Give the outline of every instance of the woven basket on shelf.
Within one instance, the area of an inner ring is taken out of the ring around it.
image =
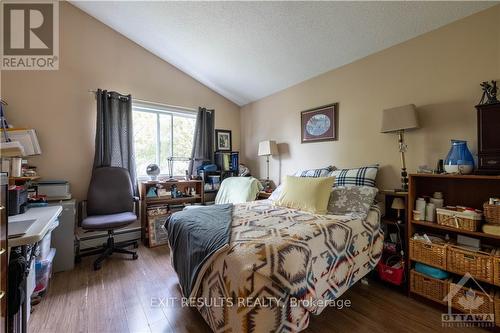
[[[413,260],[436,267],[442,269],[446,269],[446,243],[428,243],[420,240],[410,239],[409,245],[410,251],[410,258]]]
[[[478,251],[474,251],[456,246],[449,246],[447,249],[447,270],[462,275],[469,272],[474,278],[485,281],[489,283],[493,283],[493,260],[494,256],[487,252]]]
[[[474,294],[475,303],[479,305],[477,308],[470,309],[467,302],[463,301],[470,298],[467,294],[471,289],[454,283],[450,283],[450,287],[449,294],[452,298],[452,307],[464,313],[483,314],[491,314],[495,313],[494,304],[494,292],[487,290],[488,294],[483,292],[482,290],[475,289],[473,290]],[[467,308],[463,307],[467,305]]]
[[[500,249],[496,249],[493,259],[493,272],[494,276],[493,278],[493,282],[496,286],[500,286]]]
[[[441,280],[428,277],[414,270],[411,270],[410,275],[410,288],[411,292],[412,292],[440,303],[444,304],[448,303],[444,300],[449,290],[449,280]]]
[[[483,210],[484,217],[487,223],[492,224],[500,224],[500,205],[492,205],[488,203],[484,203],[483,208],[484,212]]]
[[[437,222],[438,224],[447,226],[459,229],[471,231],[478,231],[482,218],[481,214],[475,213],[473,214],[459,211],[448,208],[436,208]]]
[[[495,317],[495,322],[497,324],[495,325],[500,327],[500,291],[497,291],[494,299]]]

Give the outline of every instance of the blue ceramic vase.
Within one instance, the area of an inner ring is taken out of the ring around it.
[[[451,140],[451,147],[449,152],[445,160],[444,164],[444,168],[447,173],[462,174],[470,174],[474,169],[474,159],[472,155],[467,146],[467,141],[463,140]]]

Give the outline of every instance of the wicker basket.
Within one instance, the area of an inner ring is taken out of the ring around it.
[[[500,224],[500,205],[492,205],[488,203],[484,203],[483,208],[484,212],[484,217],[487,223],[492,224]]]
[[[473,289],[474,295],[475,298],[479,298],[481,300],[476,301],[479,306],[474,309],[464,308],[464,304],[468,304],[463,300],[468,298],[467,293],[471,289],[457,284],[450,283],[449,296],[452,296],[451,302],[452,307],[457,310],[463,313],[482,314],[495,314],[494,301],[494,292],[488,291],[486,293],[481,290]]]
[[[446,243],[438,243],[436,242],[432,243],[428,243],[420,240],[410,239],[409,245],[410,251],[410,258],[413,260],[436,267],[442,269],[446,269]]]
[[[495,322],[497,324],[495,325],[500,327],[500,291],[497,291],[494,299],[495,317]]]
[[[447,304],[445,298],[448,293],[449,289],[449,280],[441,280],[428,277],[414,270],[411,270],[410,275],[410,288],[411,292],[415,293],[421,296],[425,297],[442,304]]]
[[[496,249],[493,259],[493,272],[494,276],[493,279],[493,283],[498,286],[500,286],[500,249]]]
[[[487,252],[477,251],[473,251],[453,245],[448,247],[447,248],[447,270],[464,276],[465,273],[470,273],[475,278],[489,283],[493,283],[493,260],[494,256]]]
[[[460,229],[471,231],[478,231],[482,218],[482,214],[476,213],[472,214],[458,210],[449,208],[436,208],[437,222],[438,224]]]

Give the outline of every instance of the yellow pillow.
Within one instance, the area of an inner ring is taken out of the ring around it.
[[[328,203],[334,182],[335,177],[321,177],[317,178],[307,177],[300,177],[286,176],[283,186],[283,189],[276,203],[277,205],[299,210],[307,211],[316,214],[326,214]]]

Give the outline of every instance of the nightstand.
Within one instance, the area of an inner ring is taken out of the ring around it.
[[[272,192],[270,192],[260,191],[257,196],[257,200],[263,200],[267,199],[271,196]]]
[[[382,226],[385,232],[383,260],[395,255],[399,255],[403,252],[402,258],[404,265],[404,280],[398,289],[402,292],[406,294],[408,289],[409,276],[408,261],[407,219],[408,205],[408,192],[399,192],[388,190],[379,192],[384,196],[384,212],[381,218]],[[394,241],[396,237],[396,243]]]

